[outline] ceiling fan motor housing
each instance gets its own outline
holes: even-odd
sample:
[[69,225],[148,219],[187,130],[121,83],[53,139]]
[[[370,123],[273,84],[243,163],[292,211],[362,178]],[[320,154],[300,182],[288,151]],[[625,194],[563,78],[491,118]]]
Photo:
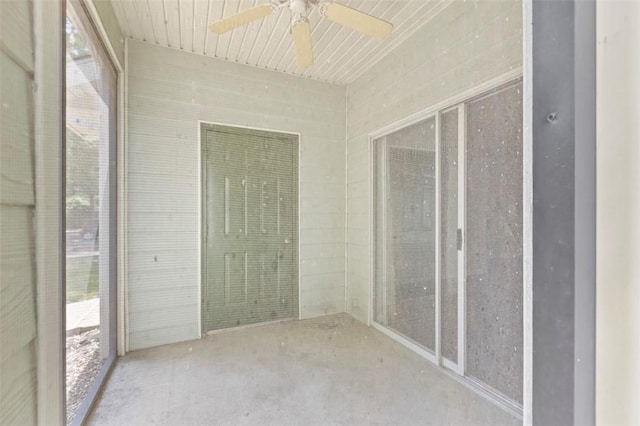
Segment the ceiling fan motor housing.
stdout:
[[292,13],[292,24],[299,20],[307,18],[307,14],[309,7],[308,0],[290,0],[289,7]]

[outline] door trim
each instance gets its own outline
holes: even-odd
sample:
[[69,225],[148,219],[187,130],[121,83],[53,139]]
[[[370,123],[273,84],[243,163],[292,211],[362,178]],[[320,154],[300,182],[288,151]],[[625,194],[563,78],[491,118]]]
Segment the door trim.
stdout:
[[203,205],[202,200],[203,180],[202,175],[203,171],[202,162],[202,125],[208,125],[223,126],[232,128],[270,132],[286,134],[296,136],[298,141],[298,156],[297,173],[298,175],[296,204],[297,220],[297,267],[298,271],[297,282],[297,298],[298,300],[297,313],[293,318],[300,320],[302,308],[301,303],[300,266],[301,268],[300,249],[301,243],[300,238],[301,234],[300,223],[300,164],[302,140],[301,133],[287,130],[276,129],[213,121],[201,120],[197,120],[197,134],[198,163],[197,175],[199,176],[197,189],[199,194],[198,201],[198,222],[199,226],[198,241],[198,250],[197,255],[200,260],[198,264],[198,292],[199,296],[198,311],[198,329],[202,338],[208,333],[203,332],[202,310],[203,296],[203,257],[205,254],[203,250]]

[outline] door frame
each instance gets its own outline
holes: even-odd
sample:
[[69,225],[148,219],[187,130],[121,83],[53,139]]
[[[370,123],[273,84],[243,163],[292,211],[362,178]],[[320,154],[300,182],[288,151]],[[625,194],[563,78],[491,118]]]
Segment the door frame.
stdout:
[[[296,208],[297,216],[297,239],[296,244],[297,266],[298,273],[296,285],[297,287],[297,315],[294,311],[293,317],[298,320],[301,319],[301,294],[300,269],[301,265],[300,252],[300,230],[300,174],[301,170],[300,165],[302,138],[301,133],[292,131],[252,126],[222,122],[203,120],[197,120],[197,129],[198,166],[197,173],[199,177],[197,190],[199,195],[198,200],[198,222],[199,226],[198,241],[198,253],[197,255],[200,260],[198,264],[198,292],[199,296],[198,311],[198,328],[202,337],[208,332],[203,331],[203,313],[202,306],[204,299],[203,288],[203,276],[204,272],[203,265],[205,253],[203,249],[204,239],[204,218],[203,191],[204,187],[203,182],[203,156],[202,129],[203,125],[210,125],[249,130],[253,130],[285,134],[295,136],[298,142],[297,153],[298,157],[297,172],[298,179],[297,186]],[[234,328],[245,328],[264,324],[266,323],[257,323]],[[276,322],[286,321],[287,319],[273,321]]]
[[[414,122],[403,125],[396,129],[385,132],[379,136],[370,138],[371,190],[371,212],[377,212],[376,197],[377,184],[376,170],[382,180],[382,188],[386,195],[387,188],[388,166],[389,153],[391,148],[402,149],[411,149],[403,147],[395,147],[385,143],[380,152],[376,154],[375,141],[414,124],[433,118],[435,127],[434,137],[435,141],[434,159],[435,163],[434,180],[435,184],[435,203],[434,208],[436,213],[434,224],[435,228],[434,232],[435,246],[434,254],[435,266],[435,296],[436,304],[434,313],[435,317],[434,327],[435,341],[433,352],[414,341],[410,338],[399,333],[389,327],[374,320],[373,316],[374,306],[376,255],[375,244],[373,243],[376,232],[374,218],[375,213],[371,213],[371,223],[370,230],[372,238],[371,277],[370,282],[369,325],[392,338],[400,342],[436,365],[440,365],[440,267],[439,263],[440,251],[439,209],[440,205],[439,150],[439,133],[440,115],[437,111],[432,113],[427,113],[417,118]],[[382,251],[383,274],[386,278],[387,272],[387,215],[386,209],[382,209],[382,226],[383,244]],[[384,318],[387,318],[386,309],[387,291],[382,294],[383,301]]]

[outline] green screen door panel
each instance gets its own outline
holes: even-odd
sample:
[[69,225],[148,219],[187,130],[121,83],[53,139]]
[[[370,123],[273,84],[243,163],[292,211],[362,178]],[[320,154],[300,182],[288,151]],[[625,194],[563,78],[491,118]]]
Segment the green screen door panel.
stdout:
[[297,222],[298,158],[298,141],[295,135],[202,124],[203,232],[203,296],[202,301],[203,331],[269,321],[296,316],[298,307],[298,226]]

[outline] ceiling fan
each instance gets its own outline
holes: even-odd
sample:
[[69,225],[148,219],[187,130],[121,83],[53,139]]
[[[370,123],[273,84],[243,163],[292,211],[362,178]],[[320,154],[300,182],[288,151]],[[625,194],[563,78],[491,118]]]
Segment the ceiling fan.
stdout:
[[310,67],[313,63],[313,57],[310,24],[308,18],[308,14],[312,7],[318,7],[322,16],[343,25],[380,40],[389,36],[393,28],[393,24],[339,3],[317,0],[277,0],[273,2],[256,6],[214,23],[209,26],[210,30],[218,34],[224,33],[269,15],[285,7],[290,9],[292,17],[290,31],[294,39],[296,62],[299,67]]

